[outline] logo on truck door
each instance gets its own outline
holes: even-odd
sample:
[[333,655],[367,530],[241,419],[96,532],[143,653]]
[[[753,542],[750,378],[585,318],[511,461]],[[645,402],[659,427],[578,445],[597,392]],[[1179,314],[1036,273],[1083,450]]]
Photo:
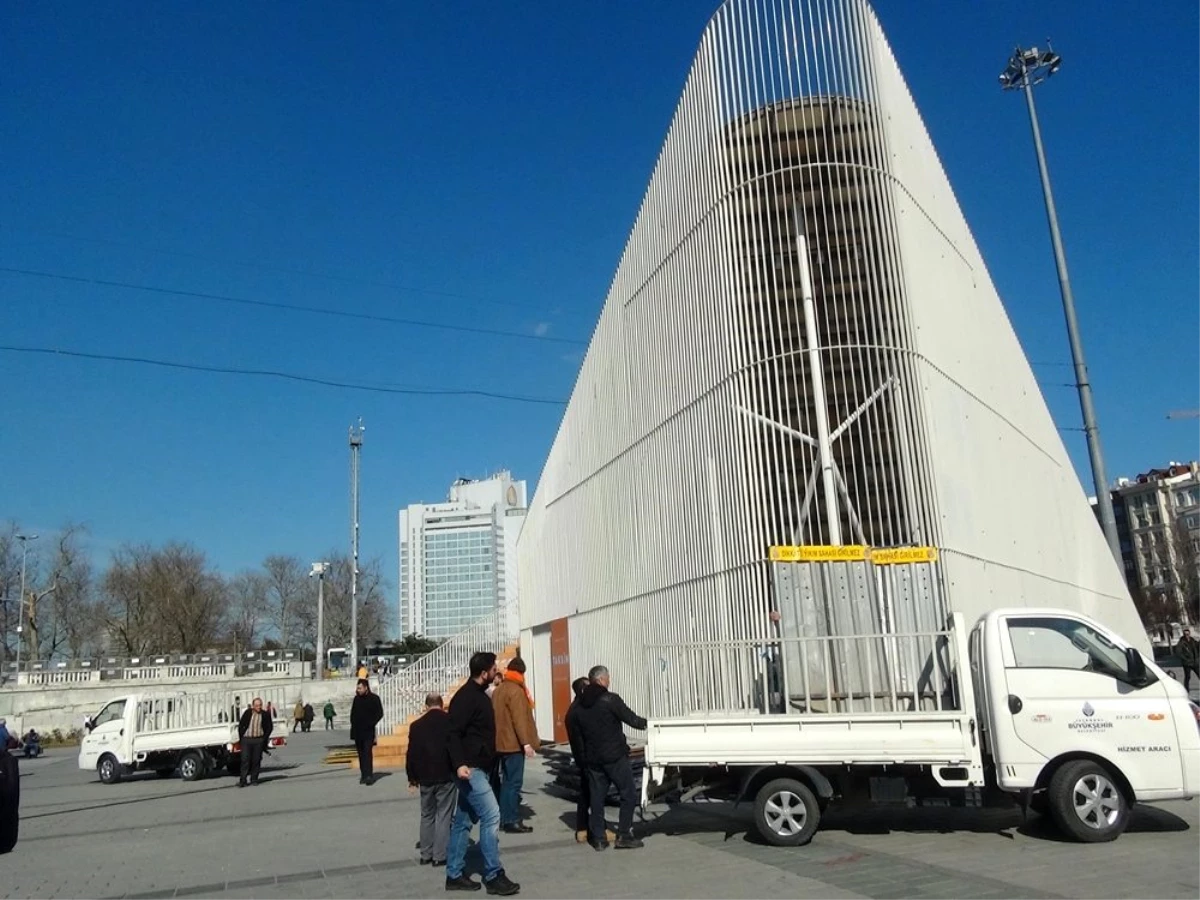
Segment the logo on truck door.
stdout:
[[1095,731],[1111,729],[1113,725],[1111,721],[1095,718],[1095,708],[1086,700],[1081,709],[1083,718],[1077,719],[1068,724],[1069,730],[1082,731]]

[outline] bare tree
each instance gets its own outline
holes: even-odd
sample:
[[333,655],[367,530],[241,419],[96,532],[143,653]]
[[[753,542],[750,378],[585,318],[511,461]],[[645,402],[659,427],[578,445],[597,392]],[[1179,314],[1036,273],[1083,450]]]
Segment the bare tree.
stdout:
[[137,656],[154,651],[192,653],[202,651],[216,644],[224,627],[229,604],[228,592],[221,577],[211,570],[204,554],[187,544],[171,543],[158,550],[146,545],[124,547],[116,553],[104,580],[104,621],[111,635],[126,653]]
[[306,565],[296,556],[273,555],[264,560],[263,567],[267,581],[271,624],[281,645],[285,647],[298,646],[302,639],[297,630],[303,616],[302,607],[312,602],[308,596],[309,588]]
[[271,620],[270,585],[267,574],[257,571],[247,571],[236,576],[229,582],[229,627],[231,640],[240,648],[256,647]]
[[29,614],[32,632],[30,645],[36,647],[41,658],[49,659],[65,653],[74,658],[80,658],[95,648],[98,618],[93,592],[92,566],[84,547],[86,531],[83,527],[69,524],[58,533],[46,573],[29,596]]
[[1156,590],[1145,586],[1140,586],[1131,592],[1133,601],[1146,630],[1157,634],[1161,640],[1169,641],[1171,636],[1171,624],[1178,620],[1179,612],[1178,604],[1172,597],[1167,589]]
[[[385,596],[387,584],[382,575],[382,562],[378,557],[364,563],[360,560],[358,583],[358,636],[362,644],[378,643],[384,639],[391,622]],[[351,560],[347,554],[335,553],[325,557],[332,565],[325,579],[325,630],[330,646],[348,646],[351,638]]]

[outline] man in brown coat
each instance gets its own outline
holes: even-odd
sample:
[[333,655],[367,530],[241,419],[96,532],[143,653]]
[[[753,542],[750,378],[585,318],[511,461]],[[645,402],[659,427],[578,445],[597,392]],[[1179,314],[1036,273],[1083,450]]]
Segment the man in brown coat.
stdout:
[[497,763],[497,773],[500,783],[499,800],[501,830],[508,833],[529,833],[533,829],[520,821],[520,795],[523,782],[525,759],[533,757],[540,744],[533,716],[533,700],[525,685],[526,666],[522,659],[516,657],[508,664],[503,681],[496,689],[492,697],[495,718]]

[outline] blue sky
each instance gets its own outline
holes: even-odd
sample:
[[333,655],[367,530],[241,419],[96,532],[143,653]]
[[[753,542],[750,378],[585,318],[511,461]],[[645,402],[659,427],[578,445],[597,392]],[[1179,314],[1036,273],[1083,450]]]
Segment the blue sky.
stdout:
[[[0,99],[0,266],[91,279],[91,284],[0,273],[4,342],[222,366],[283,370],[331,380],[567,398],[583,346],[535,338],[586,340],[598,313],[712,3],[699,0],[487,3],[450,0],[436,3],[161,4],[36,2],[7,6]],[[1014,44],[1052,37],[1066,64],[1038,97],[1111,477],[1198,455],[1196,421],[1166,421],[1167,411],[1197,404],[1197,4],[1180,1],[1122,7],[1119,18],[1085,2],[956,3],[879,0],[877,10],[1060,427],[1079,427],[1065,335],[1024,105],[995,81]],[[506,467],[535,482],[561,415],[558,407],[480,398],[367,393],[292,382],[0,352],[4,418],[0,515],[45,530],[69,521],[87,523],[99,554],[125,541],[191,540],[230,574],[278,551],[310,558],[348,543],[348,425],[364,417],[362,549],[395,576],[398,507],[443,497],[451,480]],[[434,330],[124,289],[94,281],[135,283],[183,291],[515,332],[517,337]],[[1078,470],[1090,481],[1081,433],[1064,432]]]

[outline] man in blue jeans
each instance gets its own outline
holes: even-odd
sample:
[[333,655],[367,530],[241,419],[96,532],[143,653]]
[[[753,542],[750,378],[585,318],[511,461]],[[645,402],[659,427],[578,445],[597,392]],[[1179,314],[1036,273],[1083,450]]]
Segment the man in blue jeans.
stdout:
[[521,886],[508,879],[501,864],[499,852],[499,807],[490,782],[490,775],[496,756],[496,737],[493,707],[486,691],[498,673],[495,653],[478,652],[469,659],[469,681],[453,695],[449,710],[448,743],[450,759],[458,778],[457,807],[447,850],[446,891],[478,891],[482,885],[464,873],[466,853],[471,829],[477,821],[480,825],[479,846],[484,862],[484,886],[488,894],[506,896],[517,894]]

